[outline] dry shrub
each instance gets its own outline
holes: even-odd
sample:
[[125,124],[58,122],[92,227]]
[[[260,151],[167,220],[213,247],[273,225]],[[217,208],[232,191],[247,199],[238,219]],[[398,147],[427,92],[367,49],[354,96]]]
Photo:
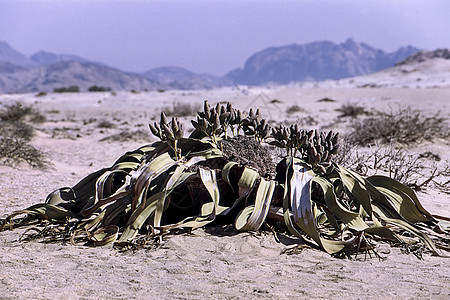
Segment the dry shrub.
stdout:
[[221,145],[224,155],[229,159],[255,169],[262,175],[266,177],[275,176],[276,171],[275,168],[275,164],[272,159],[272,155],[271,151],[275,147],[268,146],[264,146],[255,139],[250,137],[242,136],[234,136],[222,141]]
[[42,114],[38,111],[33,109],[29,116],[29,121],[33,123],[43,123],[47,121],[47,120],[46,116]]
[[31,106],[26,106],[19,102],[10,105],[6,105],[0,112],[0,120],[4,122],[12,122],[25,121],[27,120],[34,123],[42,123],[46,121],[46,117],[36,110]]
[[47,95],[47,93],[45,92],[40,92],[36,94],[35,97],[42,97]]
[[365,110],[365,108],[355,103],[347,103],[343,105],[339,108],[335,110],[341,113],[338,117],[348,117],[355,118],[359,116],[360,115],[366,115],[370,114]]
[[289,107],[288,107],[286,111],[286,112],[288,115],[300,112],[304,112],[305,110],[301,107],[297,105],[293,105]]
[[316,101],[318,102],[336,102],[336,100],[326,97],[318,100]]
[[315,126],[319,124],[318,120],[317,122],[317,117],[309,115],[307,115],[303,117],[296,120],[296,123],[300,125],[300,126],[307,127]]
[[197,112],[201,110],[201,105],[198,103],[174,103],[171,108],[167,108],[164,110],[167,116],[180,117],[185,117],[192,116],[196,115]]
[[6,122],[15,122],[24,120],[31,112],[32,110],[31,106],[26,106],[21,103],[18,102],[11,105],[5,105],[5,106],[1,112],[0,110],[0,120]]
[[141,130],[131,131],[126,130],[116,134],[112,135],[101,139],[100,141],[120,142],[133,141],[148,141],[150,140],[150,136],[148,132],[148,131]]
[[37,168],[45,169],[48,165],[45,153],[44,153],[28,143],[32,139],[34,132],[34,127],[24,122],[28,121],[36,123],[39,122],[45,122],[46,117],[30,106],[26,106],[18,102],[11,105],[6,105],[3,110],[0,111],[0,163],[4,165],[13,166],[19,165],[23,162],[27,163],[31,166]]
[[446,193],[450,193],[448,176],[450,175],[450,162],[442,163],[438,166],[435,162],[438,155],[429,153],[413,154],[408,153],[404,148],[395,146],[391,144],[383,146],[375,146],[368,149],[360,148],[347,137],[340,140],[340,149],[335,158],[335,162],[343,167],[350,168],[362,175],[366,176],[377,175],[381,174],[386,175],[416,190],[419,190],[432,185],[434,187]]
[[26,141],[30,141],[34,135],[34,131],[33,127],[28,124],[18,121],[14,121],[16,122],[0,122],[0,136],[15,137],[13,138],[20,139]]
[[80,88],[78,86],[74,85],[67,87],[54,88],[54,92],[57,93],[78,93],[80,92]]
[[15,166],[20,164],[24,162],[28,164],[34,168],[46,169],[49,165],[46,154],[28,143],[22,139],[19,139],[11,137],[0,136],[0,163],[4,165],[11,166]]
[[98,122],[97,125],[98,128],[115,128],[116,126],[115,124],[107,120],[102,120]]
[[445,139],[449,137],[449,129],[444,118],[440,117],[438,113],[430,117],[424,117],[421,113],[408,107],[408,108],[386,113],[379,112],[376,116],[366,118],[361,121],[354,121],[352,125],[352,131],[349,136],[351,141],[359,145],[364,146],[373,145],[377,143],[384,144],[396,143],[407,144],[417,143],[426,140],[432,140],[435,138],[443,138]]

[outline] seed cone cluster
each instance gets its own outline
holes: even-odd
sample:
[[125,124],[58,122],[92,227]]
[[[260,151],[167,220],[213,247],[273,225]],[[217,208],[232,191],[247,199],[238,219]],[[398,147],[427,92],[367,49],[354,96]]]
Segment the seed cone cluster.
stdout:
[[[209,137],[218,147],[221,139],[227,139],[230,133],[234,136],[238,136],[242,130],[243,134],[249,137],[253,137],[259,142],[268,141],[269,144],[286,150],[288,156],[298,157],[317,171],[321,173],[326,173],[332,165],[332,156],[337,153],[338,147],[338,134],[331,131],[325,132],[314,130],[310,130],[300,129],[297,124],[288,127],[281,125],[275,128],[271,127],[266,119],[262,118],[259,109],[254,110],[250,109],[248,113],[244,113],[233,107],[228,101],[225,105],[218,103],[215,107],[211,107],[206,100],[204,101],[203,111],[199,112],[195,120],[190,121],[195,129],[190,138],[198,138]],[[160,138],[160,131],[151,129],[154,135]],[[172,123],[179,121],[173,119]]]
[[153,125],[149,124],[150,131],[157,137],[162,141],[168,143],[171,148],[174,152],[177,158],[181,158],[181,150],[177,148],[178,140],[182,138],[184,133],[182,124],[179,122],[178,118],[172,117],[172,121],[168,123],[164,112],[162,111],[159,124],[155,121]]
[[277,128],[273,128],[271,136],[274,139],[268,143],[281,148],[285,148],[288,156],[297,156],[312,167],[321,173],[326,173],[328,169],[332,166],[332,155],[336,154],[339,146],[338,141],[338,133],[334,134],[331,130],[327,133],[316,130],[308,130],[299,129],[297,124],[288,127],[280,126]]

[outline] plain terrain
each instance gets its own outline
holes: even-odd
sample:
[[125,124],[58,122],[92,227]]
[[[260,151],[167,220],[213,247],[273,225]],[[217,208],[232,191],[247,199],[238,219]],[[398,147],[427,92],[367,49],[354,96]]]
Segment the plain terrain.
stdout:
[[[271,232],[235,234],[222,236],[209,229],[200,229],[189,235],[173,236],[160,249],[121,253],[108,247],[97,248],[32,242],[22,244],[17,241],[23,230],[0,232],[0,299],[101,299],[216,299],[261,298],[290,299],[294,298],[363,299],[389,298],[402,299],[421,298],[450,299],[450,269],[449,258],[424,255],[424,260],[402,253],[400,249],[379,244],[378,252],[386,258],[382,261],[361,255],[356,259],[337,259],[317,250],[307,249],[298,254],[290,255],[283,253],[294,242],[287,237],[283,243],[277,243]],[[25,164],[10,166],[0,166],[0,216],[42,201],[48,193],[60,187],[72,186],[89,173],[111,164],[124,152],[154,141],[147,124],[157,119],[161,110],[173,111],[183,103],[197,109],[207,98],[212,104],[221,101],[230,101],[239,109],[246,110],[250,107],[259,107],[263,115],[270,120],[289,123],[296,122],[303,127],[348,132],[355,118],[340,117],[339,109],[346,104],[362,106],[367,112],[382,111],[387,113],[408,107],[428,116],[438,113],[448,121],[450,116],[450,88],[379,88],[285,86],[269,88],[228,88],[205,91],[189,91],[50,94],[40,97],[30,94],[0,95],[0,107],[18,102],[32,106],[46,116],[47,122],[33,125],[36,129],[31,144],[46,153],[50,164],[46,170],[34,169]],[[448,192],[429,186],[418,193],[420,201],[432,213],[450,217],[450,200]],[[440,166],[450,161],[449,141],[438,139],[405,146],[404,150],[413,155],[430,152],[440,157]],[[179,117],[188,124],[191,116]],[[326,97],[334,101],[323,101]]]

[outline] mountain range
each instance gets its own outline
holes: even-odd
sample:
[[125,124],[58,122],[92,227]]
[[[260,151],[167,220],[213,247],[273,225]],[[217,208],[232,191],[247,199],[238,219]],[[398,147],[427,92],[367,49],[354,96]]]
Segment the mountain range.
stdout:
[[340,45],[329,41],[322,41],[301,45],[292,45],[269,48],[254,54],[246,62],[243,69],[237,69],[225,75],[234,82],[249,85],[259,85],[269,83],[283,84],[301,81],[321,81],[330,79],[334,80],[363,75],[379,71],[393,66],[400,61],[420,50],[411,46],[403,47],[391,53],[387,53],[382,50],[374,48],[364,43],[356,43],[353,39],[349,39]]
[[376,49],[364,43],[359,43],[349,39],[340,45],[329,41],[320,41],[302,45],[297,44],[267,48],[252,55],[245,63],[243,68],[238,68],[221,77],[208,74],[198,74],[182,68],[172,66],[160,67],[140,73],[130,73],[71,54],[56,54],[40,51],[28,57],[13,48],[5,42],[0,42],[0,93],[51,91],[55,88],[73,85],[79,86],[81,90],[85,90],[94,85],[107,87],[113,90],[178,89],[209,89],[222,86],[239,85],[262,85],[270,83],[281,84],[303,81],[320,81],[330,79],[338,79],[364,75],[382,70],[391,67],[420,50],[412,46],[402,47],[395,51],[388,53],[380,49]]

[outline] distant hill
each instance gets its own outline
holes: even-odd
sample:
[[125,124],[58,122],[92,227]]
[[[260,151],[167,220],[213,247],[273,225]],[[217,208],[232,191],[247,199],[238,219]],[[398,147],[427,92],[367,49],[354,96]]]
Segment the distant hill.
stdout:
[[34,64],[30,59],[21,53],[14,49],[7,43],[3,41],[0,41],[0,62],[7,62],[14,65],[25,67],[33,66]]
[[51,92],[55,88],[66,87],[72,85],[79,86],[82,91],[87,91],[88,88],[94,85],[110,88],[113,90],[129,90],[133,89],[137,90],[154,89],[161,88],[161,85],[140,76],[128,73],[112,68],[92,63],[72,61],[62,62],[49,65],[42,65],[29,68],[20,69],[12,73],[6,73],[0,72],[0,93],[27,92]]
[[236,69],[225,76],[237,84],[256,85],[271,83],[284,84],[301,81],[320,81],[330,79],[338,79],[363,75],[378,71],[392,66],[419,50],[411,46],[401,48],[394,52],[387,53],[382,50],[374,48],[364,43],[358,43],[350,39],[339,45],[329,41],[322,41],[301,45],[294,44],[286,46],[269,48],[256,53],[246,61],[243,69]]
[[373,73],[367,75],[334,81],[325,81],[318,84],[322,87],[330,86],[349,87],[368,88],[385,87],[408,88],[427,88],[450,87],[450,49],[438,49],[434,51],[422,51],[412,55],[397,64],[393,67],[389,68]]
[[40,51],[30,56],[30,60],[38,65],[48,65],[66,61],[73,61],[84,62],[86,63],[91,61],[75,55],[65,54],[56,54],[44,51]]
[[176,89],[180,89],[184,90],[191,89],[209,89],[232,84],[233,83],[225,78],[212,75],[208,74],[201,74],[195,73],[183,68],[172,66],[167,66],[163,67],[159,67],[150,70],[139,74],[146,78],[161,84],[166,84],[170,87]]
[[410,56],[396,64],[396,66],[406,65],[415,63],[422,62],[432,59],[439,58],[450,60],[450,50],[445,48],[441,48],[443,49],[439,49],[432,51],[421,51],[415,54]]
[[0,74],[10,74],[21,71],[25,70],[26,68],[6,62],[0,61]]
[[[155,68],[139,74],[128,73],[75,55],[67,54],[57,54],[41,51],[27,57],[4,42],[0,42],[0,93],[51,91],[55,88],[77,85],[83,91],[94,85],[101,86],[115,90],[174,89],[208,89],[239,84],[248,85],[261,85],[269,83],[282,84],[304,81],[321,81],[331,79],[339,79],[369,74],[384,69],[389,68],[420,50],[411,46],[401,48],[396,51],[389,53],[374,48],[364,43],[358,43],[349,38],[345,43],[338,44],[328,41],[322,41],[301,45],[292,45],[269,48],[256,53],[249,58],[242,69],[235,69],[223,77],[195,73],[183,68],[170,66]],[[427,54],[417,54],[416,60]]]

